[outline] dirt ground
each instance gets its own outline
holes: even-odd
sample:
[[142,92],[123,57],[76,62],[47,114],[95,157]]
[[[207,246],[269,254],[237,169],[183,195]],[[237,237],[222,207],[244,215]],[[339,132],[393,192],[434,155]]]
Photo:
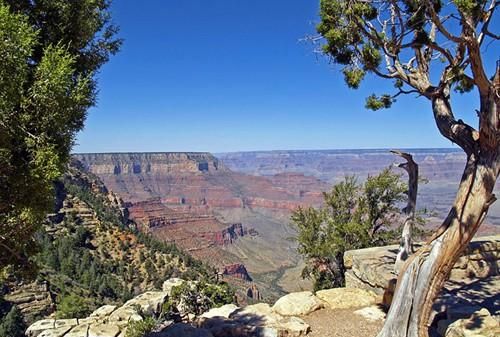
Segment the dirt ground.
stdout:
[[328,309],[321,309],[301,318],[311,326],[312,331],[306,337],[375,337],[381,329],[383,325],[383,321],[370,321],[359,315],[352,313],[358,309],[338,309],[334,310]]

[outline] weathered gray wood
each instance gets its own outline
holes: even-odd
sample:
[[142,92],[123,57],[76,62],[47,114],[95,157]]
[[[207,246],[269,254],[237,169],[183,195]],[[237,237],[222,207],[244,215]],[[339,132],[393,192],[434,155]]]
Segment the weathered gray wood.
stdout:
[[449,87],[440,94],[431,98],[435,118],[438,128],[444,136],[456,142],[467,153],[467,163],[452,207],[442,224],[426,244],[410,257],[401,270],[390,310],[383,328],[377,337],[427,337],[432,306],[452,268],[477,231],[484,219],[490,206],[496,199],[493,190],[500,171],[500,127],[498,106],[500,102],[500,62],[487,94],[482,94],[480,98],[480,133],[455,121],[449,100]]
[[408,198],[406,207],[403,208],[403,212],[406,216],[403,226],[399,250],[395,263],[395,271],[398,275],[403,264],[413,252],[412,239],[412,232],[415,219],[416,205],[418,189],[418,176],[419,178],[418,164],[413,159],[411,154],[397,150],[391,150],[391,152],[405,159],[406,163],[399,164],[398,167],[402,168],[408,172]]

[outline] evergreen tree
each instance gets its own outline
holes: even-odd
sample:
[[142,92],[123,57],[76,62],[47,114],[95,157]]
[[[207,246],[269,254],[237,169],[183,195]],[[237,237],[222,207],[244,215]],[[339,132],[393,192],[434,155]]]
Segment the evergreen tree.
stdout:
[[[442,136],[460,147],[465,153],[467,159],[455,200],[442,224],[425,246],[412,255],[399,273],[396,289],[389,313],[379,337],[429,336],[428,327],[433,304],[457,260],[484,221],[489,208],[496,200],[493,191],[500,172],[500,126],[499,119],[500,63],[498,59],[498,43],[500,37],[493,27],[498,27],[498,0],[455,0],[451,1],[427,0],[320,0],[320,22],[316,28],[320,36],[313,41],[322,41],[322,52],[342,68],[347,86],[356,89],[367,75],[372,75],[394,86],[388,92],[370,95],[366,101],[366,107],[374,110],[391,107],[401,95],[415,95],[429,104],[429,109]],[[472,94],[477,105],[473,115],[478,117],[472,124],[456,117],[455,97],[459,94]]]
[[68,294],[70,295],[63,296],[57,306],[56,314],[57,318],[82,318],[86,317],[89,313],[89,307],[87,301],[83,298],[77,295],[73,294]]
[[14,304],[6,316],[0,321],[0,336],[13,337],[24,337],[25,335],[24,333],[27,327],[24,321],[21,313],[19,309]]
[[292,221],[297,227],[298,232],[297,239],[299,245],[298,250],[309,262],[302,275],[313,278],[315,290],[334,287],[340,287],[344,285],[344,271],[343,256],[345,251],[386,244],[397,237],[396,231],[391,228],[391,216],[400,212],[395,205],[403,199],[406,188],[405,184],[400,181],[400,176],[387,169],[376,176],[368,177],[367,181],[361,185],[357,183],[354,177],[346,177],[344,181],[334,186],[330,192],[324,193],[324,206],[320,208],[300,208],[292,214]]
[[34,234],[54,204],[53,182],[65,169],[76,134],[83,126],[87,109],[94,105],[97,89],[95,73],[119,47],[120,41],[115,38],[116,29],[110,22],[108,0],[85,0],[77,1],[55,0],[40,1],[18,0],[0,0],[0,54],[2,58],[0,65],[0,187],[0,270],[10,266],[11,271],[22,272],[30,271],[30,257],[36,250]]

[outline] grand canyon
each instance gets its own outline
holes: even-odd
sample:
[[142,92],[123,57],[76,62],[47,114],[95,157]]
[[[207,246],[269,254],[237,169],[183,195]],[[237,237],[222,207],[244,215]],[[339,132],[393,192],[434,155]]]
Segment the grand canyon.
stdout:
[[[300,278],[303,262],[295,250],[294,231],[289,220],[291,212],[298,207],[320,206],[323,192],[347,175],[356,175],[360,181],[399,161],[389,150],[320,150],[315,151],[281,151],[225,153],[213,155],[209,153],[125,153],[75,154],[74,158],[81,162],[86,170],[98,176],[108,188],[123,199],[132,219],[145,231],[165,241],[175,243],[192,255],[217,267],[221,275],[251,293],[258,293],[258,297],[273,300],[284,293],[310,288],[309,282]],[[451,149],[410,150],[421,167],[421,175],[427,182],[420,187],[418,205],[422,209],[427,209],[427,227],[431,228],[437,225],[452,201],[464,164],[464,155],[459,151]],[[482,234],[498,233],[500,228],[500,207],[494,204],[482,230]]]

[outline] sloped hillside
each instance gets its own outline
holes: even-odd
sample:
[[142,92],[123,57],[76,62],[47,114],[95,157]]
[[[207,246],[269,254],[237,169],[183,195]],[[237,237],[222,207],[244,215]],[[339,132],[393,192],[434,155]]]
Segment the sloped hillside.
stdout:
[[40,251],[36,258],[40,268],[40,273],[35,282],[26,284],[13,279],[4,287],[6,306],[14,304],[19,308],[28,322],[55,312],[58,317],[85,315],[103,304],[119,304],[144,291],[161,288],[162,282],[171,277],[181,277],[185,279],[196,279],[212,277],[214,271],[180,250],[175,245],[158,241],[149,236],[138,231],[134,223],[128,219],[128,210],[124,208],[121,199],[107,190],[98,178],[79,169],[79,163],[75,161],[69,168],[67,173],[57,184],[57,199],[55,212],[49,216],[43,232],[39,233]]

